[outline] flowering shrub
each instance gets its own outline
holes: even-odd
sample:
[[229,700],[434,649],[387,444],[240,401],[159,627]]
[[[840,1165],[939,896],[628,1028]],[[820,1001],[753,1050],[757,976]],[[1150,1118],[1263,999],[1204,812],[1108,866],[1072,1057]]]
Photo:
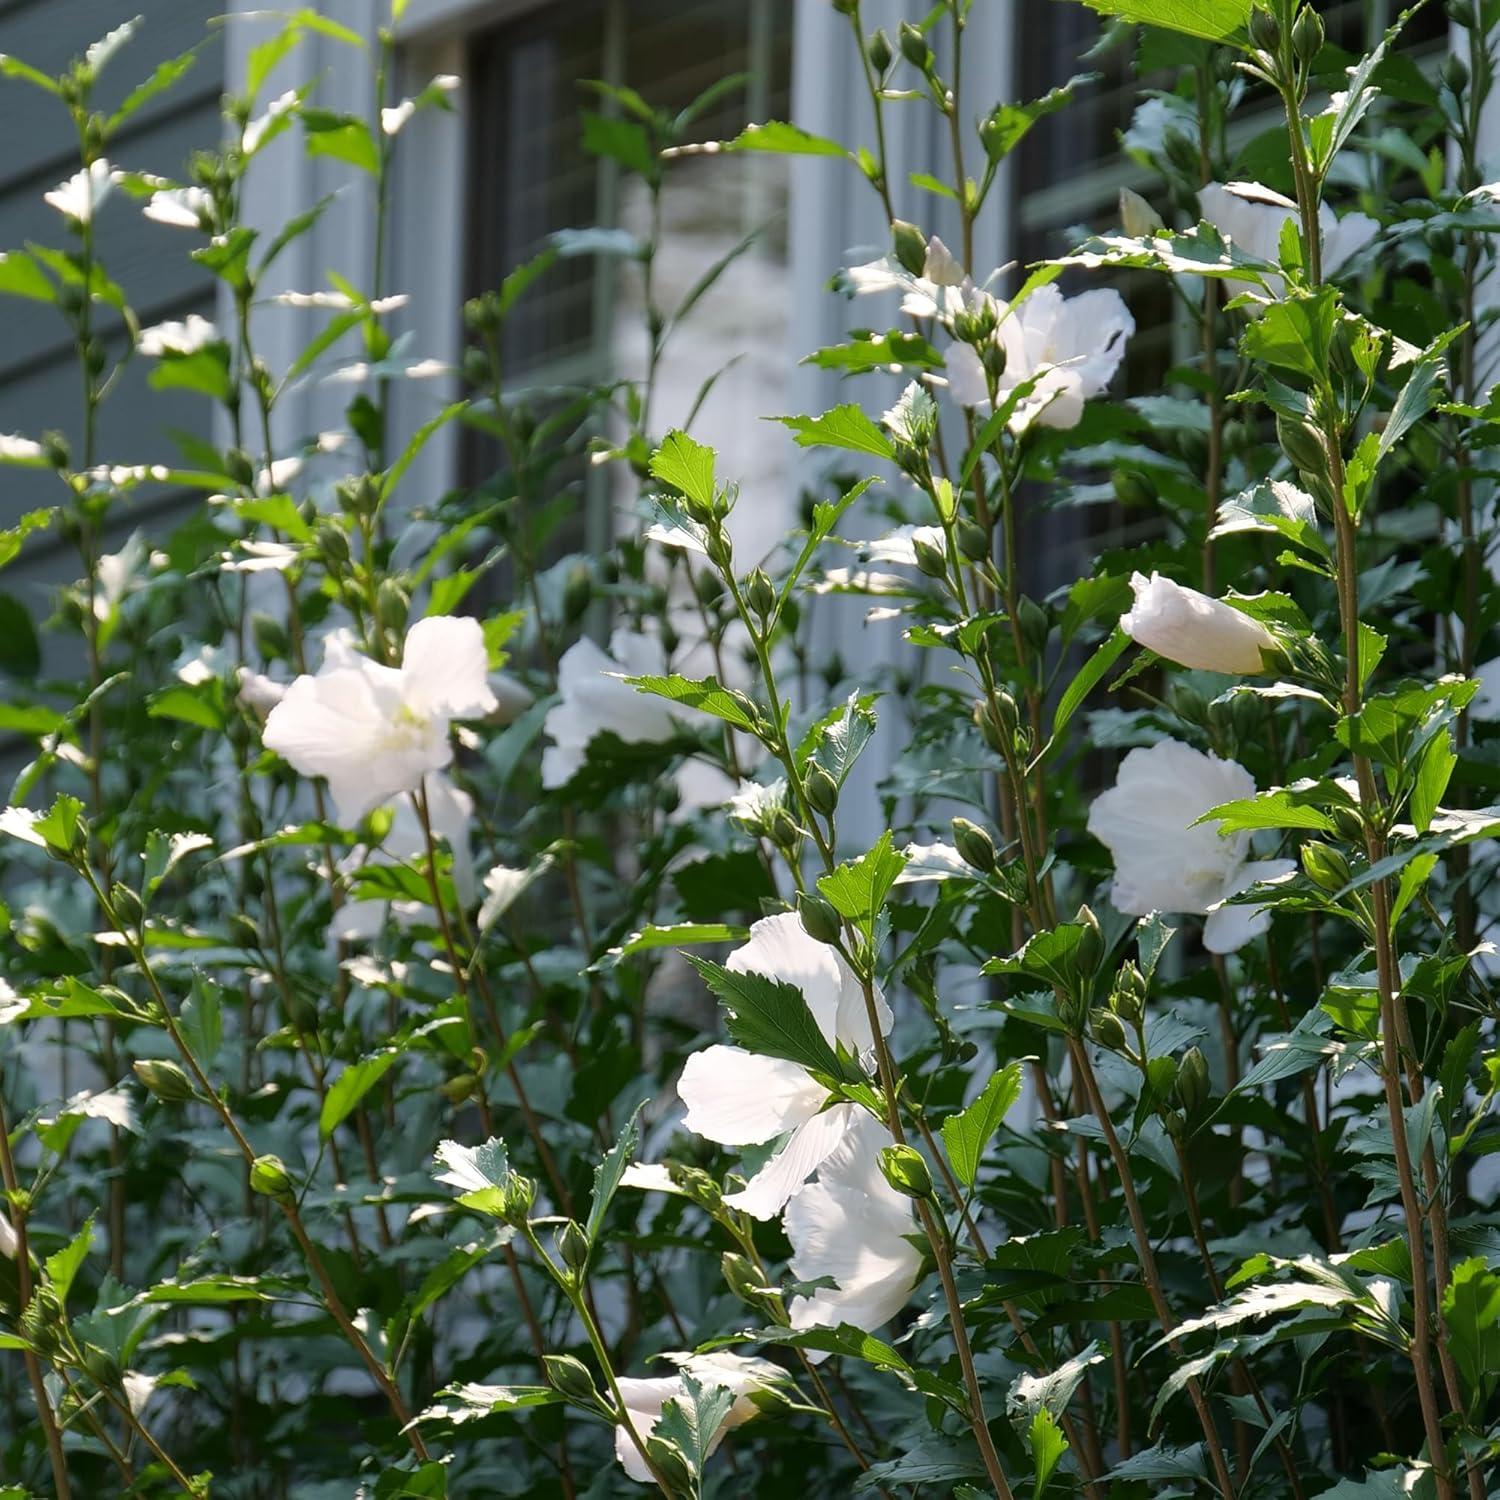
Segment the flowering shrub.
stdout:
[[[343,1496],[893,1494],[1484,1498],[1500,1476],[1500,1242],[1494,1210],[1496,737],[1484,681],[1499,621],[1483,288],[1500,217],[1478,166],[1495,0],[1449,0],[1458,46],[1435,82],[1401,55],[1401,28],[1350,58],[1297,0],[1099,0],[1113,45],[1161,77],[1124,140],[1154,188],[1121,196],[1121,223],[1034,267],[976,267],[972,233],[1009,152],[1088,80],[1017,105],[960,92],[967,0],[946,0],[891,39],[838,0],[869,95],[870,145],[758,122],[717,150],[841,157],[882,200],[891,244],[836,271],[864,330],[810,358],[852,376],[847,404],[778,420],[822,465],[800,527],[764,556],[741,555],[734,476],[691,432],[652,426],[653,384],[706,282],[665,305],[651,237],[628,243],[648,322],[646,374],[601,388],[526,390],[508,380],[508,319],[561,257],[605,242],[566,234],[467,307],[466,397],[406,439],[393,430],[391,386],[426,367],[389,331],[402,289],[344,281],[276,296],[314,326],[288,369],[269,368],[255,342],[274,262],[316,214],[268,234],[243,223],[245,179],[280,135],[348,164],[386,236],[391,162],[416,111],[446,107],[450,79],[391,103],[392,35],[381,33],[374,119],[322,110],[310,85],[267,100],[267,77],[309,31],[361,44],[310,10],[253,50],[219,147],[176,182],[110,164],[113,133],[187,64],[168,64],[111,116],[93,108],[96,77],[130,58],[124,26],[57,79],[0,57],[5,83],[77,130],[80,170],[50,193],[51,237],[0,257],[0,293],[50,305],[73,333],[85,401],[80,430],[0,438],[0,460],[51,477],[54,500],[0,533],[0,563],[49,527],[76,547],[81,572],[40,622],[6,596],[2,725],[20,746],[4,812],[0,1273],[5,1495]],[[147,213],[220,281],[223,314],[141,329],[95,244],[100,211]],[[166,467],[99,450],[96,418],[133,358],[157,385],[199,392],[220,426]],[[1020,515],[1104,497],[1139,512],[1139,546],[1105,545],[1076,583],[1037,598]],[[699,117],[610,89],[587,137],[657,204]],[[1137,325],[1113,277],[1163,278],[1196,351],[1150,391],[1112,398]],[[901,217],[884,145],[930,108],[952,138],[952,173],[924,180],[950,242]],[[495,477],[449,495],[411,494],[410,462],[445,424],[464,424],[501,455]],[[607,553],[558,556],[582,452],[631,492]],[[831,595],[870,595],[865,659],[853,671],[815,657],[811,624]],[[349,392],[341,427],[276,444],[289,391],[315,377]],[[197,494],[173,528],[106,553],[139,496]],[[853,791],[880,719],[894,732],[875,801]],[[899,400],[861,397],[896,372]]]

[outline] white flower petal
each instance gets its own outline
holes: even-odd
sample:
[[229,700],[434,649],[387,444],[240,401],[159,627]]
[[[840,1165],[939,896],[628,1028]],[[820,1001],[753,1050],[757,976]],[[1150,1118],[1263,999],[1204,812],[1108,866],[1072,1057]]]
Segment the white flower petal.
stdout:
[[735,1046],[713,1045],[688,1057],[677,1086],[687,1110],[684,1125],[689,1130],[721,1145],[738,1146],[762,1144],[796,1128],[815,1115],[827,1098],[827,1091],[814,1082],[806,1070],[791,1061],[760,1056]]
[[725,1204],[760,1220],[773,1218],[843,1141],[860,1106],[839,1103],[799,1125],[781,1148],[739,1192],[724,1195]]

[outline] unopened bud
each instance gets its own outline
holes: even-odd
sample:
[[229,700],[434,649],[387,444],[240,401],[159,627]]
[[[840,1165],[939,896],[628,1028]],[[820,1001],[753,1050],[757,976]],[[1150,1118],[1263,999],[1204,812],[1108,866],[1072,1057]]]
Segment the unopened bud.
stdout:
[[350,565],[351,552],[347,534],[337,521],[330,518],[318,529],[317,540],[320,554],[327,565],[336,572]]
[[1306,66],[1312,63],[1322,48],[1325,40],[1325,30],[1323,21],[1311,4],[1306,4],[1298,15],[1292,29],[1292,45],[1298,60]]
[[1081,905],[1074,920],[1081,930],[1078,944],[1075,950],[1075,959],[1080,973],[1086,978],[1091,977],[1098,969],[1104,955],[1104,939],[1097,917],[1087,905]]
[[250,1188],[255,1192],[281,1202],[291,1201],[295,1194],[295,1184],[284,1163],[277,1155],[260,1155],[253,1160],[250,1170]]
[[166,1059],[142,1059],[134,1062],[132,1068],[138,1078],[155,1097],[166,1103],[179,1103],[195,1098],[196,1091],[187,1073],[176,1063]]
[[946,577],[948,562],[944,548],[925,537],[918,536],[913,539],[914,552],[919,569],[926,576],[937,579]]
[[1146,981],[1134,961],[1127,961],[1121,968],[1116,979],[1111,999],[1111,1007],[1124,1023],[1135,1025],[1143,1019],[1145,1009]]
[[566,621],[573,622],[579,620],[587,609],[592,598],[593,584],[588,568],[579,562],[570,569],[565,582],[562,600],[563,615]]
[[877,77],[883,77],[893,60],[893,49],[889,38],[883,29],[877,29],[866,44],[866,55]]
[[927,242],[921,231],[913,224],[898,219],[892,221],[891,229],[894,255],[899,264],[914,276],[922,276],[925,267],[927,252]]
[[1207,1060],[1200,1048],[1195,1045],[1188,1048],[1181,1057],[1174,1086],[1175,1095],[1184,1113],[1191,1119],[1201,1114],[1210,1098],[1210,1081]]
[[996,853],[992,839],[988,832],[966,818],[955,817],[951,824],[955,845],[960,855],[970,867],[984,874],[993,873],[997,863]]
[[1440,70],[1443,82],[1455,96],[1462,95],[1470,80],[1469,70],[1461,57],[1455,53],[1450,53],[1444,60]]
[[535,1201],[536,1191],[536,1182],[512,1171],[505,1180],[500,1216],[513,1227],[520,1227],[526,1223]]
[[384,578],[377,588],[375,613],[378,624],[395,634],[400,634],[405,631],[410,609],[410,599],[405,589],[394,578]]
[[836,910],[825,898],[808,891],[801,891],[797,898],[797,910],[804,930],[816,941],[827,944],[838,943],[842,930],[841,921]]
[[986,345],[981,352],[981,361],[986,372],[993,381],[998,382],[1004,375],[1008,361],[1008,353],[1005,345],[997,340]]
[[1096,1008],[1089,1013],[1090,1029],[1095,1041],[1110,1051],[1120,1051],[1125,1048],[1127,1039],[1123,1024],[1113,1012],[1102,1008]]
[[586,1366],[573,1356],[564,1354],[549,1354],[543,1356],[543,1365],[549,1383],[568,1399],[594,1407],[603,1405],[602,1399]]
[[801,841],[802,831],[792,817],[783,810],[778,812],[771,821],[770,836],[775,844],[781,849],[794,849]]
[[1276,418],[1277,439],[1284,453],[1300,472],[1326,479],[1328,464],[1327,452],[1321,434],[1304,422],[1279,414]]
[[839,787],[835,778],[822,766],[814,762],[808,767],[805,777],[804,787],[807,801],[813,810],[825,816],[830,816],[836,811],[839,797]]
[[903,21],[900,26],[898,35],[900,51],[905,59],[915,67],[925,72],[932,62],[933,54],[925,35],[919,27],[909,22]]
[[1255,47],[1263,51],[1274,55],[1278,52],[1281,40],[1280,26],[1275,17],[1270,11],[1257,6],[1250,13],[1248,27],[1250,38]]
[[968,517],[960,517],[956,525],[956,534],[959,550],[967,560],[978,563],[989,559],[991,543],[989,531]]
[[1113,472],[1111,483],[1117,500],[1125,508],[1143,508],[1152,505],[1156,500],[1158,492],[1155,485],[1147,475],[1136,469],[1118,469]]
[[564,1264],[576,1272],[581,1272],[588,1263],[590,1248],[588,1236],[576,1221],[569,1218],[556,1233],[555,1241],[558,1252]]
[[766,1285],[761,1274],[749,1259],[737,1252],[727,1251],[721,1256],[721,1268],[726,1282],[733,1294],[742,1301],[752,1306],[761,1306],[771,1291]]
[[756,568],[751,575],[746,588],[746,597],[751,609],[764,620],[770,616],[775,607],[776,593],[771,581],[763,569]]
[[1331,893],[1342,890],[1349,882],[1351,872],[1348,861],[1341,851],[1331,845],[1311,840],[1301,847],[1300,860],[1304,872],[1311,881],[1320,888]]
[[1023,595],[1017,603],[1017,621],[1024,641],[1033,652],[1039,655],[1044,651],[1051,629],[1051,621],[1046,609],[1028,596]]
[[888,1184],[897,1192],[915,1199],[926,1199],[932,1195],[933,1187],[930,1171],[923,1157],[912,1146],[900,1144],[886,1147],[881,1150],[879,1158],[880,1169]]

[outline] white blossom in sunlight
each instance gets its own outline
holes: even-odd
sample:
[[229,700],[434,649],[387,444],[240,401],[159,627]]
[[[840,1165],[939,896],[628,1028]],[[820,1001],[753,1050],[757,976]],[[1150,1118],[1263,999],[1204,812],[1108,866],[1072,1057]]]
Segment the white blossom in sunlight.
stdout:
[[237,696],[242,704],[261,717],[268,715],[283,699],[288,685],[246,668],[240,668],[237,674],[238,687]]
[[140,577],[149,560],[149,555],[145,540],[140,532],[134,532],[119,552],[100,556],[96,569],[96,585],[93,601],[94,613],[99,620],[108,619]]
[[[994,303],[998,320],[993,338],[1005,353],[1005,366],[998,380],[997,396],[1003,402],[1016,387],[1034,381],[1031,391],[1019,400],[1008,425],[1016,433],[1035,423],[1051,428],[1072,428],[1081,420],[1086,401],[1103,393],[1118,369],[1136,324],[1121,296],[1112,289],[1091,289],[1069,298],[1050,284],[1038,287],[1017,304]],[[961,406],[983,411],[990,407],[989,387],[983,362],[972,344],[955,342],[945,354],[950,393]]]
[[[1231,182],[1227,184],[1210,183],[1199,189],[1199,206],[1203,217],[1243,254],[1274,266],[1280,264],[1280,241],[1286,223],[1300,224],[1299,210],[1293,201],[1256,182]],[[1322,274],[1327,278],[1336,277],[1349,261],[1375,237],[1380,228],[1378,221],[1357,211],[1338,219],[1326,203],[1319,203],[1319,220]],[[1252,283],[1235,278],[1226,283],[1232,293],[1255,289]],[[1283,284],[1280,276],[1267,276],[1268,290],[1279,297]]]
[[[440,772],[429,772],[422,780],[435,842],[451,850],[453,885],[463,907],[470,908],[475,898],[475,873],[470,836],[474,801]],[[404,792],[391,803],[392,818],[389,830],[376,850],[358,847],[338,863],[339,873],[349,877],[364,867],[417,862],[426,857],[426,841],[414,794]],[[334,914],[327,933],[330,941],[372,941],[382,934],[391,920],[401,925],[436,921],[430,903],[394,901],[374,897],[345,901]]]
[[488,660],[482,630],[476,619],[437,615],[420,621],[407,633],[400,667],[379,664],[332,637],[326,645],[323,666],[317,674],[297,677],[267,719],[263,741],[304,775],[326,777],[339,819],[349,826],[402,792],[416,791],[426,773],[444,769],[454,757],[449,732],[453,720],[483,717],[497,706],[487,681]]
[[1275,639],[1260,622],[1233,607],[1155,573],[1148,578],[1138,572],[1131,576],[1134,601],[1119,623],[1133,641],[1184,667],[1240,675],[1264,672],[1264,656],[1277,650]]
[[[542,785],[550,790],[566,785],[584,766],[590,741],[608,731],[629,744],[667,741],[678,731],[673,706],[668,700],[640,692],[621,679],[625,676],[658,675],[666,670],[665,654],[659,639],[620,627],[611,634],[609,654],[585,636],[563,653],[558,666],[559,703],[547,713],[542,730],[552,743],[545,748],[542,764]],[[687,711],[676,707],[679,718]]]
[[946,536],[941,526],[908,524],[897,527],[878,538],[861,544],[861,555],[867,561],[915,567],[919,565],[916,549],[919,544],[944,554],[946,548]]
[[300,100],[296,90],[288,90],[270,102],[265,112],[250,121],[243,131],[243,151],[246,156],[254,155],[281,119],[297,106]]
[[141,332],[137,346],[138,352],[147,357],[160,357],[166,354],[191,354],[211,344],[223,341],[219,331],[212,321],[198,314],[190,314],[185,321],[171,320],[146,328]]
[[902,295],[901,312],[911,318],[948,320],[984,293],[977,293],[971,279],[940,238],[932,236],[928,241],[921,275],[913,275],[891,256],[849,268],[845,274],[855,293],[865,295],[898,290]]
[[816,1289],[811,1296],[793,1298],[788,1309],[793,1327],[834,1326],[847,1322],[869,1332],[882,1326],[903,1310],[920,1276],[923,1256],[905,1237],[919,1232],[911,1200],[888,1185],[879,1167],[879,1151],[893,1143],[888,1129],[863,1110],[850,1124],[837,1148],[819,1166],[817,1180],[800,1190],[787,1206],[783,1224],[792,1247],[791,1274],[802,1283],[830,1277],[837,1287]]
[[115,183],[115,175],[107,160],[100,158],[53,189],[44,194],[44,201],[68,218],[80,224],[89,224],[100,206],[106,201]]
[[[758,1055],[738,1046],[715,1044],[687,1058],[677,1089],[686,1107],[685,1128],[725,1146],[763,1145],[785,1135],[787,1139],[741,1191],[726,1196],[725,1202],[757,1218],[771,1219],[840,1143],[858,1112],[857,1105],[828,1103],[829,1094],[802,1066],[788,1060]],[[781,913],[753,923],[748,941],[732,954],[725,965],[733,972],[757,974],[799,988],[824,1039],[862,1058],[875,1047],[862,984],[840,954],[809,936],[795,913]],[[882,1034],[890,1031],[891,1012],[877,989],[874,1002]]]
[[213,208],[213,197],[207,190],[196,186],[187,186],[182,188],[162,189],[154,192],[142,212],[146,218],[164,226],[201,230]]
[[[707,1445],[711,1454],[729,1431],[756,1416],[758,1409],[752,1393],[772,1390],[785,1384],[785,1371],[768,1361],[722,1352],[699,1355],[666,1356],[678,1362],[678,1375],[652,1378],[620,1377],[617,1385],[636,1432],[643,1441],[653,1433],[668,1402],[685,1395],[683,1375],[690,1375],[703,1386],[725,1387],[736,1398]],[[615,1429],[615,1457],[630,1478],[642,1483],[652,1483],[651,1475],[638,1449],[623,1424]]]
[[1088,830],[1108,848],[1116,864],[1112,901],[1120,912],[1139,917],[1153,912],[1207,914],[1202,941],[1214,953],[1231,953],[1268,929],[1270,914],[1255,906],[1219,904],[1253,884],[1289,875],[1297,868],[1291,859],[1252,861],[1249,832],[1221,836],[1216,823],[1196,823],[1211,808],[1256,795],[1255,780],[1239,763],[1207,754],[1169,738],[1150,747],[1132,749],[1121,762],[1115,786],[1094,800],[1087,819]]

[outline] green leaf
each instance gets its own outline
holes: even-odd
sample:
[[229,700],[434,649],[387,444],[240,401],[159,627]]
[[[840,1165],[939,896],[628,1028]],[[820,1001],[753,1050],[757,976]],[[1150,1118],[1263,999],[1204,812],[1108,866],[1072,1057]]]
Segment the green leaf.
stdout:
[[729,151],[745,151],[777,154],[849,157],[850,153],[836,141],[809,133],[797,126],[782,121],[770,121],[760,124],[751,124],[732,140],[724,144],[723,149]]
[[1270,303],[1261,315],[1247,325],[1241,340],[1241,347],[1246,356],[1258,363],[1298,374],[1318,385],[1328,378],[1333,337],[1338,318],[1337,296],[1332,288],[1324,287],[1311,294],[1289,293],[1286,299]]
[[1013,1061],[993,1074],[979,1095],[964,1110],[942,1122],[941,1132],[954,1172],[965,1188],[973,1187],[984,1151],[1020,1094],[1022,1079],[1021,1063]]
[[1261,482],[1222,502],[1209,539],[1251,531],[1277,534],[1325,562],[1332,562],[1331,551],[1319,532],[1315,503],[1311,496],[1286,481],[1275,480]]
[[1209,41],[1243,45],[1243,36],[1251,7],[1250,0],[1085,0],[1090,8],[1102,14],[1181,33]]
[[1059,699],[1054,714],[1048,742],[1043,754],[1055,744],[1065,727],[1090,693],[1129,646],[1131,639],[1124,630],[1117,625],[1110,635],[1104,640],[1074,677]]
[[943,356],[921,334],[897,329],[883,334],[873,333],[853,339],[848,343],[821,348],[804,357],[801,363],[850,374],[874,371],[892,373],[902,368],[935,369],[943,365]]
[[513,270],[503,279],[499,291],[499,311],[502,318],[510,311],[529,286],[547,271],[557,260],[560,252],[556,246],[548,246],[530,260]]
[[669,947],[742,941],[748,934],[745,928],[723,923],[700,923],[687,922],[667,925],[650,924],[631,935],[623,944],[608,950],[601,966],[611,967],[634,954]]
[[345,1068],[328,1089],[319,1113],[319,1133],[322,1140],[327,1141],[340,1124],[354,1111],[365,1096],[385,1075],[401,1055],[403,1047],[387,1045]]
[[683,1394],[670,1400],[663,1409],[653,1435],[676,1445],[694,1476],[701,1476],[720,1429],[736,1399],[734,1392],[726,1384],[702,1382],[684,1370],[681,1380]]
[[40,669],[41,657],[39,641],[28,610],[14,595],[0,593],[0,671],[19,678],[33,678]]
[[57,299],[54,286],[33,258],[21,251],[0,252],[0,293],[51,303]]
[[868,454],[883,459],[893,459],[895,451],[891,441],[856,404],[844,404],[815,417],[803,416],[783,416],[767,418],[789,427],[794,433],[797,445],[803,447],[830,447]]
[[811,760],[829,772],[840,787],[873,734],[877,723],[873,707],[877,695],[852,693],[844,703],[836,706],[810,726],[796,750],[795,759],[800,771],[804,770]]
[[1414,825],[1419,833],[1427,833],[1459,758],[1452,747],[1449,731],[1444,727],[1430,741],[1420,759],[1411,796],[1410,813]]
[[44,1265],[47,1280],[57,1296],[59,1303],[65,1303],[72,1285],[87,1256],[92,1245],[95,1215],[91,1213],[84,1224],[68,1245],[47,1258]]
[[209,679],[196,686],[178,684],[151,695],[147,701],[147,712],[150,717],[172,719],[192,724],[210,731],[222,731],[227,722],[222,683],[217,679]]
[[167,91],[189,72],[197,60],[198,50],[196,48],[159,62],[146,79],[132,89],[108,120],[106,137],[111,136],[133,115],[154,98]]
[[844,862],[818,880],[818,890],[839,914],[869,934],[889,892],[906,864],[906,856],[893,848],[891,831],[885,830],[877,844],[858,860]]
[[604,116],[586,110],[583,114],[582,146],[592,155],[612,159],[643,178],[653,180],[660,169],[647,129],[642,124],[621,118]]
[[1028,103],[1000,103],[979,128],[987,159],[997,163],[1013,151],[1037,121],[1056,112],[1072,102],[1076,90],[1096,80],[1100,75],[1091,73],[1073,76],[1067,83],[1053,88],[1045,95]]
[[716,490],[714,449],[697,442],[679,430],[669,432],[650,460],[650,472],[654,477],[676,489],[701,507],[713,508]]
[[1442,1315],[1448,1331],[1448,1344],[1469,1398],[1471,1410],[1480,1411],[1500,1374],[1500,1274],[1490,1270],[1483,1257],[1470,1258],[1454,1266],[1442,1299]]
[[1033,1416],[1028,1434],[1035,1472],[1033,1494],[1036,1500],[1044,1493],[1055,1469],[1068,1445],[1057,1422],[1044,1407]]
[[1244,830],[1293,828],[1328,833],[1335,831],[1334,818],[1322,808],[1331,800],[1328,786],[1323,783],[1307,783],[1285,788],[1275,788],[1251,798],[1238,800],[1216,806],[1196,820],[1198,824],[1217,823],[1220,834],[1225,836]]
[[302,113],[307,153],[311,156],[325,156],[346,162],[373,176],[378,176],[381,170],[381,153],[368,124],[356,116],[342,115],[319,109],[305,108]]
[[837,1079],[844,1073],[837,1054],[815,1020],[800,989],[793,985],[757,974],[735,972],[709,960],[688,953],[687,958],[727,1011],[727,1027],[733,1040],[754,1054],[792,1061],[813,1072]]
[[559,1392],[549,1386],[503,1385],[490,1385],[473,1382],[465,1382],[447,1387],[437,1393],[441,1400],[425,1409],[414,1419],[420,1423],[441,1421],[457,1425],[495,1413],[529,1409],[561,1403],[565,1398]]
[[625,677],[623,681],[639,690],[711,715],[737,728],[754,734],[759,732],[760,720],[753,704],[737,691],[723,687],[713,676],[696,681],[675,673],[664,676]]
[[616,1143],[595,1168],[593,1188],[587,1220],[584,1227],[590,1246],[596,1244],[609,1207],[619,1187],[621,1179],[637,1148],[639,1139],[639,1116],[644,1103],[637,1107],[625,1125]]

